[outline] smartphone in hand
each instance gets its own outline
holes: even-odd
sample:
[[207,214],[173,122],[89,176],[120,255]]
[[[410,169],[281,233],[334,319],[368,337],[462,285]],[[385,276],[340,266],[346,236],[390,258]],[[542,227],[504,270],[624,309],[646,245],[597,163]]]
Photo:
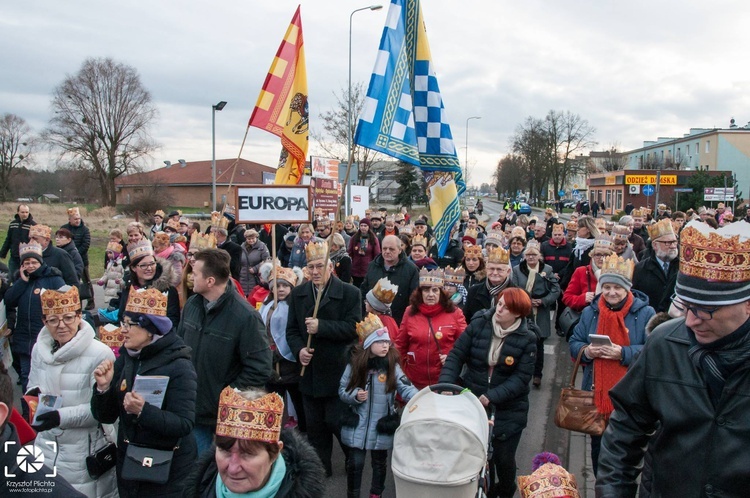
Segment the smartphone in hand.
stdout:
[[590,344],[594,346],[612,346],[613,344],[609,336],[605,335],[593,334],[589,334]]

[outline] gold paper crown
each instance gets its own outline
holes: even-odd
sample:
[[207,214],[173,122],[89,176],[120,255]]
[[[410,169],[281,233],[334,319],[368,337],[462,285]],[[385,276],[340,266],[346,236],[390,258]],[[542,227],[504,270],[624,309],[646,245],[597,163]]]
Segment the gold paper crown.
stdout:
[[511,232],[510,237],[510,238],[517,237],[524,238],[522,239],[526,240],[526,234],[527,236],[526,230],[522,227],[514,227]]
[[111,251],[117,253],[122,253],[123,246],[120,243],[116,242],[109,242],[106,247],[106,251]]
[[128,256],[131,261],[147,256],[153,256],[154,252],[151,243],[146,239],[142,239],[142,240],[128,245]]
[[426,250],[429,246],[427,238],[425,236],[417,234],[412,239],[412,244],[411,242],[412,247],[416,245],[420,245],[424,247],[425,247]]
[[[297,285],[297,276],[294,272],[292,268],[287,268],[276,265],[276,278],[287,282],[293,287]],[[273,279],[273,275],[271,272],[269,279]]]
[[315,242],[311,241],[306,245],[305,249],[307,257],[307,262],[321,259],[325,259],[327,254],[327,245],[323,242]]
[[577,232],[578,226],[578,225],[577,221],[575,221],[571,220],[567,222],[566,227],[567,230]]
[[213,233],[206,235],[199,233],[196,229],[191,236],[189,248],[191,251],[196,250],[198,251],[211,248],[216,248],[217,244],[215,237]]
[[462,238],[463,240],[463,237],[468,237],[475,240],[476,242],[478,231],[479,230],[472,228],[467,228],[464,232],[464,234]]
[[505,236],[504,232],[498,228],[496,229],[491,229],[487,234],[485,240],[485,244],[489,242],[499,246],[503,245],[504,240]]
[[169,219],[166,224],[165,229],[168,228],[172,229],[176,232],[178,232],[180,228],[180,224],[179,221],[176,221],[172,219]]
[[632,278],[635,264],[632,259],[625,260],[621,257],[613,253],[605,259],[601,269],[600,277],[606,274],[614,274],[619,275],[632,282]]
[[29,254],[34,254],[42,258],[43,256],[43,251],[41,245],[37,242],[32,240],[27,243],[19,243],[19,258],[23,259],[24,255]]
[[152,245],[154,249],[154,252],[161,252],[170,245],[170,238],[168,233],[162,232],[157,232],[153,238]]
[[545,214],[548,214],[553,216],[555,215],[555,211],[551,208],[549,208],[549,207],[545,209]]
[[67,208],[67,213],[69,217],[71,216],[80,217],[80,211],[78,207]]
[[483,259],[482,251],[482,247],[478,245],[471,245],[464,250],[464,256],[465,258],[470,257],[474,257],[478,258]]
[[612,229],[612,235],[615,240],[621,239],[619,240],[627,240],[630,236],[630,228],[626,226],[620,225],[615,225]]
[[78,290],[76,286],[71,286],[66,291],[62,292],[57,290],[43,289],[40,295],[43,315],[47,316],[54,315],[58,315],[77,312],[81,310],[81,303]]
[[611,237],[605,234],[597,236],[593,245],[592,251],[599,249],[603,249],[608,251],[612,251],[613,241]]
[[399,288],[399,286],[392,284],[388,278],[383,277],[377,281],[372,290],[373,294],[377,300],[384,304],[388,305],[392,303],[395,298]]
[[230,221],[225,217],[221,213],[217,211],[213,211],[211,214],[211,226],[215,228],[222,228],[226,229]]
[[680,232],[680,273],[689,276],[716,283],[734,283],[750,281],[750,239],[740,240],[740,235],[725,236],[712,229],[708,234],[704,234],[694,227],[689,225]]
[[[660,203],[659,205],[658,203],[657,209],[663,211],[667,210],[667,205],[662,203]],[[723,205],[722,206],[723,208]]]
[[670,235],[675,237],[675,233],[670,219],[663,219],[663,220],[648,226],[647,229],[651,240],[655,240],[661,237]]
[[551,463],[546,463],[542,465],[530,475],[517,477],[519,492],[522,498],[550,498],[559,497],[580,498],[575,477],[573,474],[567,472],[562,466]]
[[541,246],[537,240],[533,239],[528,241],[525,248],[524,252],[528,252],[529,250],[534,251],[541,253]]
[[30,227],[29,232],[29,238],[37,237],[41,237],[49,239],[51,238],[51,230],[49,226],[37,224]]
[[356,330],[361,343],[371,334],[377,331],[385,328],[385,327],[380,318],[376,315],[372,313],[368,313],[364,320],[361,321],[356,324]]
[[407,224],[402,227],[399,228],[399,234],[412,235],[414,231],[414,225],[410,224]]
[[594,223],[596,227],[599,231],[600,233],[604,233],[606,230],[606,220],[603,219],[605,218],[594,218]]
[[564,231],[565,229],[565,225],[561,223],[553,223],[552,227],[552,231]]
[[220,394],[216,431],[216,436],[225,436],[237,439],[274,443],[278,442],[279,438],[284,407],[284,403],[281,397],[276,393],[270,393],[252,401],[245,398],[237,391],[228,385]]
[[454,269],[448,265],[444,270],[445,280],[446,283],[451,283],[455,285],[463,284],[466,274],[465,270],[461,265]]
[[166,217],[165,216],[165,212],[162,210],[156,210],[154,214],[154,216],[160,216],[162,218]]
[[166,316],[167,312],[167,306],[168,298],[166,293],[163,293],[154,288],[131,290],[126,304],[125,311],[129,312],[162,316]]
[[111,348],[119,348],[124,343],[124,337],[121,328],[119,327],[109,330],[104,326],[99,326],[99,339],[102,343]]
[[185,217],[181,217],[179,220],[179,225],[185,224],[186,225],[190,225],[190,221],[189,218]]
[[432,287],[443,287],[444,283],[444,272],[440,268],[429,271],[425,268],[422,268],[419,273],[419,286]]
[[488,251],[487,259],[487,263],[500,264],[506,265],[510,264],[510,252],[501,247],[497,247]]

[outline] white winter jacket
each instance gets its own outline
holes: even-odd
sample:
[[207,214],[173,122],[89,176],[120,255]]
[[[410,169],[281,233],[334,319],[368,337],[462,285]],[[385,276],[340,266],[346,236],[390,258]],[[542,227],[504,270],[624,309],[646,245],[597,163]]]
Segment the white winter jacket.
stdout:
[[[56,466],[58,473],[80,492],[90,497],[106,498],[117,497],[115,468],[93,481],[88,474],[85,461],[87,456],[108,444],[90,409],[94,381],[93,371],[105,359],[115,360],[112,350],[97,340],[93,329],[86,321],[82,321],[79,333],[53,354],[52,351],[54,341],[46,325],[41,331],[32,352],[28,389],[39,388],[41,393],[62,396],[63,406],[59,411],[61,423],[59,427],[38,433],[35,445],[44,452],[45,463],[50,467]],[[56,442],[56,451],[46,442]]]

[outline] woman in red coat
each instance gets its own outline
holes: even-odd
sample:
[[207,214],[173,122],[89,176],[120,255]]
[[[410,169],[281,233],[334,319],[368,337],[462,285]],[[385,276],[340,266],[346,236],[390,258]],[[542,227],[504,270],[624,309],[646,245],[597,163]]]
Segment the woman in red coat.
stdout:
[[605,235],[598,237],[595,241],[590,253],[591,260],[589,264],[575,269],[570,281],[563,294],[562,299],[564,305],[571,308],[575,311],[580,312],[592,302],[597,292],[598,276],[600,272],[600,267],[603,263],[605,258],[613,253],[613,247],[611,238]]
[[401,356],[405,374],[418,389],[437,383],[443,365],[456,340],[466,327],[466,322],[462,311],[454,305],[450,298],[443,290],[444,276],[441,269],[431,271],[421,270],[419,276],[419,286],[411,295],[409,307],[403,316],[398,336],[396,337],[395,344]]

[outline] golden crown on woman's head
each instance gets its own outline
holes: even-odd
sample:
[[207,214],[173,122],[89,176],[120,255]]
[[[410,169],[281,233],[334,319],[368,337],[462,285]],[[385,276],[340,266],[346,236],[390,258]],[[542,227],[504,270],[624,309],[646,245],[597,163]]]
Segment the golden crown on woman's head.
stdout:
[[463,284],[466,274],[465,269],[461,266],[454,268],[447,266],[444,271],[445,279],[445,283],[451,283],[455,285]]
[[472,245],[467,247],[464,251],[464,256],[465,258],[470,257],[483,258],[481,246],[476,245]]
[[419,287],[443,287],[445,278],[443,270],[438,268],[430,271],[425,268],[422,268],[419,273]]
[[280,434],[284,407],[284,403],[281,397],[276,393],[271,393],[254,400],[248,400],[232,387],[228,386],[220,393],[216,430],[216,436],[226,436],[231,438],[272,443],[278,442]]
[[364,320],[361,321],[356,324],[356,330],[361,343],[372,333],[385,327],[381,320],[377,315],[372,313],[368,313]]
[[377,300],[384,304],[391,304],[395,298],[399,288],[399,286],[392,284],[389,279],[383,277],[377,281],[372,290],[373,294]]
[[606,274],[614,274],[622,276],[628,280],[632,280],[633,273],[635,264],[631,258],[626,260],[614,253],[604,259],[601,269],[601,275],[600,277]]
[[81,311],[81,303],[78,289],[74,286],[70,286],[66,291],[43,289],[40,295],[43,315],[47,316],[52,315],[59,315],[68,313]]

